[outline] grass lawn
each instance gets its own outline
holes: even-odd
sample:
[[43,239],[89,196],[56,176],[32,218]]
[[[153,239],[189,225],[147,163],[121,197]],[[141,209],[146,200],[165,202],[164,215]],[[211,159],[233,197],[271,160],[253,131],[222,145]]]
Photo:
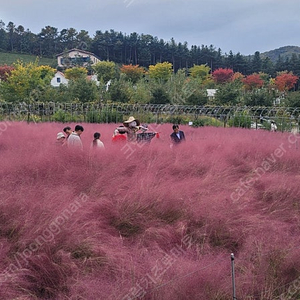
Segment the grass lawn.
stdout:
[[[0,52],[0,65],[10,65],[18,61],[19,60],[23,61],[24,63],[35,62],[38,56],[25,54],[12,53],[8,53]],[[46,58],[39,58],[39,64],[41,65],[45,65],[56,66],[56,59]]]

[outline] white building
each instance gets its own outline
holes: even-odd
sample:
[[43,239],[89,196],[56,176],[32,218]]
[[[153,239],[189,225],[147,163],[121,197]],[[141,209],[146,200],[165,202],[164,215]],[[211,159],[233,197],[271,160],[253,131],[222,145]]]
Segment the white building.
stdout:
[[98,87],[100,84],[100,82],[98,80],[97,75],[93,74],[95,75],[91,75],[87,76],[87,79],[91,81],[94,81]]
[[[69,80],[65,77],[64,73],[57,71],[53,78],[51,80],[51,86],[56,87],[60,86],[61,84],[68,85]],[[97,75],[88,75],[87,77],[87,81],[88,80],[95,82],[98,87],[100,83],[97,78]]]
[[213,100],[215,97],[215,95],[217,91],[217,89],[207,89],[206,92],[207,90],[207,95],[209,99],[209,100]]
[[62,72],[58,71],[57,71],[53,78],[51,80],[51,86],[56,87],[60,86],[60,84],[63,84],[68,85],[68,82],[69,80],[65,78],[64,74]]
[[95,64],[99,62],[100,62],[100,60],[97,56],[90,52],[74,48],[74,49],[69,50],[64,52],[57,55],[57,63],[59,67],[62,67],[72,65],[80,65],[85,66],[89,64]]

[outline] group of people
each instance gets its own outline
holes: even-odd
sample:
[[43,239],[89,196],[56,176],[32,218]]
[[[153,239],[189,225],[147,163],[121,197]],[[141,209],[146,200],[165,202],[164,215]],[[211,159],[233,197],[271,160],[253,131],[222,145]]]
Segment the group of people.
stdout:
[[[149,132],[146,124],[141,125],[140,121],[132,116],[128,120],[124,121],[122,125],[118,126],[114,131],[112,138],[112,142],[115,143],[133,142],[140,143],[150,143],[153,137],[159,137],[159,132]],[[81,135],[85,129],[80,125],[75,125],[74,131],[68,126],[63,128],[63,132],[57,132],[57,144],[59,145],[66,146],[72,148],[78,148],[83,149],[83,145],[81,139]],[[179,125],[175,124],[172,127],[173,131],[170,136],[172,144],[170,145],[175,145],[180,143],[185,140],[185,136],[183,131],[179,130]],[[90,148],[93,149],[105,149],[104,144],[101,140],[101,135],[99,132],[95,132],[93,136],[94,138],[91,143]]]
[[[71,148],[78,148],[83,149],[83,145],[81,139],[81,134],[82,134],[84,130],[83,126],[79,125],[76,125],[74,131],[68,126],[63,129],[63,132],[58,132],[57,135],[57,143],[58,145],[67,146]],[[94,138],[91,144],[91,148],[104,149],[104,145],[102,141],[100,139],[101,135],[98,131],[94,133]]]

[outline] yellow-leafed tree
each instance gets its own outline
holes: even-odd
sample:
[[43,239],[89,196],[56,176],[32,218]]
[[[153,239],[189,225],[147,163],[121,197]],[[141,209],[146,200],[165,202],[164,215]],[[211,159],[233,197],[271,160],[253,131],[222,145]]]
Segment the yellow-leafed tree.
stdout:
[[173,64],[166,62],[162,62],[164,63],[158,63],[155,65],[150,65],[149,68],[149,74],[150,78],[152,78],[158,81],[167,81],[171,76],[173,72],[172,65]]
[[38,62],[33,63],[31,62],[26,64],[20,61],[14,64],[14,68],[11,72],[6,81],[1,82],[0,89],[2,97],[5,101],[12,102],[20,102],[24,101],[27,102],[31,100],[31,96],[46,87],[50,85],[51,80],[55,73],[55,69],[48,66],[38,66]]
[[70,68],[65,71],[65,77],[68,79],[72,80],[76,80],[81,78],[85,78],[87,74],[87,69],[83,67],[72,67],[74,68]]

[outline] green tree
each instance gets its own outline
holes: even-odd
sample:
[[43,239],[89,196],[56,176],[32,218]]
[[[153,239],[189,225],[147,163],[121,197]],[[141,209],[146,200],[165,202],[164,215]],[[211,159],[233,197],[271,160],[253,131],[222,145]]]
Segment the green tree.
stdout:
[[56,48],[58,36],[58,29],[50,26],[46,26],[46,27],[42,29],[38,36],[39,36],[41,47],[41,55],[50,56],[58,50]]
[[165,90],[169,97],[172,104],[185,104],[187,99],[193,92],[188,85],[188,81],[185,74],[185,70],[184,69],[180,69],[177,73],[173,73],[167,82],[161,84],[161,88]]
[[129,102],[130,98],[129,92],[128,85],[125,81],[116,81],[112,83],[109,89],[109,93],[110,99],[111,100],[115,102],[120,102],[125,103]]
[[238,88],[234,82],[228,82],[230,83],[223,84],[218,87],[215,97],[215,100],[216,104],[225,105],[236,105],[239,101],[240,94],[241,90]]
[[114,62],[108,61],[101,61],[97,63],[92,67],[97,75],[98,80],[104,83],[106,83],[110,80],[111,80],[115,79],[118,74],[117,75],[116,65]]
[[286,70],[286,66],[284,61],[281,55],[279,55],[277,60],[275,66],[276,71],[278,72]]
[[147,35],[142,34],[140,37],[138,51],[139,49],[139,58],[138,60],[140,65],[147,65],[147,66],[151,64],[151,50],[150,52],[151,45],[153,42],[153,38],[152,36],[147,34]]
[[13,22],[9,22],[6,28],[7,32],[8,39],[9,41],[9,48],[7,48],[11,51],[14,51],[15,46],[16,42],[16,27],[14,23]]
[[208,98],[206,90],[198,90],[194,91],[187,99],[186,105],[198,105],[202,106],[207,104],[209,99]]
[[6,50],[7,46],[7,35],[5,29],[5,24],[1,19],[0,22],[0,49],[2,50]]
[[269,90],[264,88],[262,89],[254,89],[244,95],[244,101],[245,105],[250,106],[272,106],[273,102],[273,94],[269,92]]
[[72,28],[64,29],[61,33],[61,37],[63,41],[64,45],[64,48],[69,49],[75,48],[74,47],[76,43],[76,38],[78,34],[78,33],[75,28],[70,27]]
[[233,69],[235,64],[235,56],[233,54],[232,50],[230,50],[228,55],[225,56],[225,64],[227,69]]
[[286,104],[290,107],[300,107],[300,91],[295,91],[297,92],[289,92],[286,96]]
[[234,65],[233,69],[236,73],[237,72],[245,74],[247,73],[247,62],[244,56],[243,56],[239,53],[237,53],[234,58]]
[[54,87],[50,86],[49,89],[47,87],[46,92],[43,96],[43,101],[48,102],[52,101],[53,102],[68,103],[73,101],[73,96],[71,95],[69,86],[65,85],[66,84],[62,84],[57,87]]
[[298,76],[300,76],[300,57],[299,53],[297,56],[295,53],[293,53],[290,60],[289,69],[292,73]]
[[76,36],[77,48],[82,50],[86,50],[90,47],[91,41],[91,39],[88,34],[88,31],[84,30],[81,30]]
[[239,112],[234,115],[234,116],[229,119],[228,124],[230,126],[235,127],[250,128],[251,126],[251,117],[247,111],[242,111],[244,112]]
[[68,90],[71,96],[72,100],[72,101],[77,100],[81,102],[89,102],[97,100],[98,95],[97,91],[97,87],[95,83],[95,82],[86,79],[86,78],[81,77],[74,80],[70,80]]
[[37,94],[38,99],[36,99],[40,102],[58,102],[62,103],[65,102],[67,103],[72,101],[72,98],[69,91],[69,87],[66,85],[61,84],[60,86],[56,87],[50,86],[52,85],[46,86],[45,86],[40,94]]
[[152,97],[150,101],[150,103],[155,104],[166,104],[170,103],[170,98],[169,96],[163,88],[158,86],[152,92]]
[[129,102],[135,104],[133,103],[145,104],[149,103],[151,99],[151,93],[150,88],[148,82],[144,79],[140,79],[136,84],[132,85],[128,88],[129,94],[130,99]]
[[262,61],[260,56],[260,52],[258,51],[256,51],[253,58],[251,62],[252,66],[252,73],[259,73],[261,71],[262,67]]
[[262,72],[263,72],[271,76],[273,76],[275,71],[274,65],[273,64],[270,58],[268,57],[267,57],[262,60]]

